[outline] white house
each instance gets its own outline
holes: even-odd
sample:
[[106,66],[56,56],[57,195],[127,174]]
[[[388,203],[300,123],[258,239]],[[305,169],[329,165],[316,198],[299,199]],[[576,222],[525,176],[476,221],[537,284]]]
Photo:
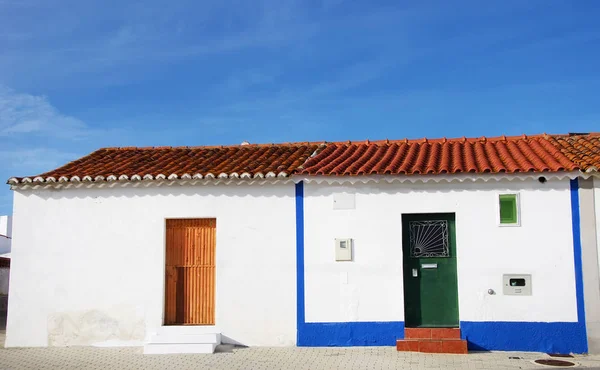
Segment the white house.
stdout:
[[145,353],[212,352],[218,342],[255,346],[341,346],[396,345],[399,350],[463,353],[470,349],[587,353],[600,350],[600,282],[599,275],[600,205],[600,133],[488,138],[387,141],[351,143],[303,143],[214,147],[106,148],[39,176],[8,179],[14,194],[14,219],[10,293],[6,346],[121,345],[144,346]]
[[0,329],[5,328],[8,303],[9,280],[10,274],[10,254],[11,246],[12,224],[12,216],[0,216]]
[[0,257],[10,257],[11,244],[12,228],[12,216],[0,216]]

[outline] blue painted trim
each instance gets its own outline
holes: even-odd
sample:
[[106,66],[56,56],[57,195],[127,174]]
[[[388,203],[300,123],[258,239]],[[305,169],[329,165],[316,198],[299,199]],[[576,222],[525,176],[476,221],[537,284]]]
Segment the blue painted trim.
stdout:
[[585,332],[585,325],[576,322],[472,322],[460,321],[461,337],[468,341],[468,348],[472,350],[531,351],[551,353],[587,353],[587,342]]
[[572,221],[573,248],[577,312],[577,322],[471,322],[460,321],[461,336],[468,341],[469,349],[476,350],[536,351],[552,353],[587,353],[588,349],[585,316],[583,281],[579,199],[579,187],[577,178],[570,181],[570,193]]
[[[575,275],[576,281],[577,322],[478,322],[460,321],[462,338],[467,340],[471,350],[536,351],[552,353],[587,353],[588,349],[585,321],[580,225],[578,182],[576,178],[570,182]],[[297,297],[297,346],[363,346],[394,345],[397,339],[402,339],[404,335],[404,322],[353,322],[331,323],[305,323],[304,253],[304,191],[303,182],[295,185],[296,217]]]
[[352,346],[395,346],[397,339],[402,339],[404,335],[404,322],[345,322],[341,323],[305,323],[299,331],[297,346],[302,346],[319,347],[324,346],[329,347]]
[[585,345],[584,353],[588,352],[587,335],[585,317],[585,311],[583,279],[582,253],[580,221],[579,190],[578,178],[570,180],[570,186],[571,200],[573,240],[576,289],[577,313],[578,323],[582,328],[582,334]]
[[302,181],[295,185],[296,235],[296,278],[297,300],[297,346],[394,346],[397,339],[402,339],[404,335],[404,322],[352,322],[330,323],[306,323],[305,316],[304,256],[304,186]]
[[295,185],[296,226],[296,277],[297,299],[297,342],[300,343],[300,337],[305,321],[305,302],[304,275],[304,191],[303,182],[301,181]]

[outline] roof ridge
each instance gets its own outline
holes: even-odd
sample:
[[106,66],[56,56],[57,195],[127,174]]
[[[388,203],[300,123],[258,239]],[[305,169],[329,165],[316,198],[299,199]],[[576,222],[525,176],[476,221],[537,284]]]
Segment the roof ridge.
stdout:
[[122,150],[149,150],[184,149],[213,149],[240,148],[254,148],[261,147],[284,146],[294,146],[317,145],[326,144],[326,141],[304,141],[300,142],[293,142],[271,143],[242,144],[213,145],[180,146],[149,146],[139,147],[135,146],[119,147],[103,147],[96,150],[113,150],[117,151]]
[[137,146],[115,147],[103,147],[96,150],[162,150],[173,149],[177,150],[190,149],[212,149],[243,148],[281,146],[297,146],[310,145],[333,144],[344,144],[348,145],[357,144],[379,144],[410,143],[463,142],[510,141],[552,137],[557,138],[569,137],[590,136],[594,137],[600,136],[600,132],[591,132],[589,133],[579,133],[549,134],[545,133],[529,135],[524,134],[507,136],[506,135],[494,136],[486,136],[456,137],[452,138],[444,137],[431,138],[427,137],[416,138],[386,139],[370,140],[372,139],[355,140],[325,141],[327,140],[315,141],[283,142],[277,143],[228,144],[220,145],[204,145],[182,146]]

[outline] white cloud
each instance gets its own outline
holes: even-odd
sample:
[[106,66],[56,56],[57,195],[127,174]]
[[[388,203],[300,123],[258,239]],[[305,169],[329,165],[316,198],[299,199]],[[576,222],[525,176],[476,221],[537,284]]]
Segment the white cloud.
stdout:
[[84,122],[76,118],[61,113],[53,106],[50,103],[45,96],[37,96],[24,93],[19,93],[9,88],[0,86],[0,136],[13,136],[25,134],[35,134],[54,137],[75,139],[85,137],[88,133],[88,127]]
[[10,176],[29,176],[41,173],[58,167],[64,164],[81,156],[74,153],[66,152],[50,148],[36,148],[34,149],[24,149],[5,151],[7,150],[0,151],[0,162],[4,170],[8,169],[11,173]]

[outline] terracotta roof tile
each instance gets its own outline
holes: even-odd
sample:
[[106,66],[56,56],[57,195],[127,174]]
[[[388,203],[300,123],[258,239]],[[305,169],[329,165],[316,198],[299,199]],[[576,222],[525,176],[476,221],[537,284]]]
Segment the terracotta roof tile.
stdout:
[[582,171],[596,170],[600,169],[600,133],[594,133],[592,134],[586,134],[558,135],[550,137],[549,140],[554,146],[559,151],[570,161],[575,163]]
[[488,138],[429,139],[356,143],[328,143],[325,149],[307,161],[299,173],[309,175],[318,175],[417,174],[494,173],[543,172],[571,171],[592,166],[591,162],[600,165],[600,157],[598,153],[600,142],[596,134],[589,134],[576,140],[572,137],[563,135],[549,136],[548,135]]
[[588,134],[549,135],[485,138],[429,139],[389,141],[341,142],[331,143],[302,143],[205,147],[104,148],[56,169],[34,177],[9,179],[9,183],[27,182],[96,181],[134,180],[164,178],[248,177],[289,176],[294,174],[346,176],[351,175],[402,175],[425,174],[552,172],[580,170],[585,171],[600,169],[600,133]]
[[235,173],[240,177],[245,173],[252,177],[259,176],[266,176],[269,172],[274,176],[290,176],[297,167],[318,150],[319,146],[313,143],[295,144],[247,145],[220,147],[203,147],[111,148],[103,148],[54,170],[44,173],[32,178],[41,177],[45,181],[51,177],[58,181],[62,176],[71,179],[74,175],[82,179],[87,175],[94,179],[98,176],[106,178],[112,175],[118,178],[124,175],[130,179],[135,175],[142,177],[149,175],[155,178],[161,174],[167,178],[174,173],[178,178],[184,175],[205,177],[209,175],[216,177],[225,173],[229,177]]

